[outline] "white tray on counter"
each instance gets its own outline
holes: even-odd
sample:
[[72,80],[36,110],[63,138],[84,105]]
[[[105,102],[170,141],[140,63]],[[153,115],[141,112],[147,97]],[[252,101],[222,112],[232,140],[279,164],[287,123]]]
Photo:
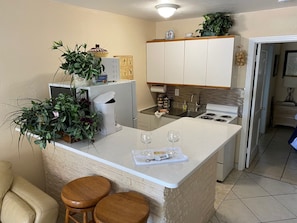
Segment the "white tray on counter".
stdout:
[[170,163],[183,162],[188,160],[187,156],[183,154],[181,148],[160,148],[162,149],[157,149],[137,150],[132,150],[132,155],[136,165],[152,165]]

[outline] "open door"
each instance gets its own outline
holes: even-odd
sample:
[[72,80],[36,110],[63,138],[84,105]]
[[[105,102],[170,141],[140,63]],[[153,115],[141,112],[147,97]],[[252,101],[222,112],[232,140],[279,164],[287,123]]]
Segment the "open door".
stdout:
[[262,110],[263,94],[266,70],[268,58],[269,53],[267,48],[264,45],[258,44],[257,49],[256,61],[254,73],[253,89],[250,114],[248,133],[246,164],[246,168],[249,168],[250,163],[258,152],[258,144],[260,133],[260,127]]
[[268,129],[270,124],[272,124],[270,118],[271,120],[271,103],[272,99],[271,95],[273,90],[271,89],[272,75],[274,67],[275,57],[275,45],[273,44],[264,44],[266,45],[262,45],[262,50],[267,48],[268,54],[266,65],[265,74],[264,85],[263,92],[261,121],[260,128],[260,132],[261,136],[266,133],[267,129]]

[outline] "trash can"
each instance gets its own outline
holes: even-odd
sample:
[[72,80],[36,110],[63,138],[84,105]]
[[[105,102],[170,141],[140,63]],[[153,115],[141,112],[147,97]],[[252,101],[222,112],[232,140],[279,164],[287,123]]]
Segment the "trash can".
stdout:
[[100,131],[102,135],[108,135],[113,133],[116,132],[115,110],[115,104],[116,102],[114,98],[116,92],[110,91],[96,97],[93,101],[94,103],[94,107],[96,112],[101,112],[103,117],[103,124]]

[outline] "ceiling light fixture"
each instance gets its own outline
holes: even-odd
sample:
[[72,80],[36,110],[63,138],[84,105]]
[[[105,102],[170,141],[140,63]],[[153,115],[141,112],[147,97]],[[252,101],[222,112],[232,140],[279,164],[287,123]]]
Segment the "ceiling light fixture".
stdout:
[[175,4],[167,3],[165,4],[160,4],[155,6],[155,7],[158,11],[159,15],[165,18],[167,18],[171,17],[180,6]]

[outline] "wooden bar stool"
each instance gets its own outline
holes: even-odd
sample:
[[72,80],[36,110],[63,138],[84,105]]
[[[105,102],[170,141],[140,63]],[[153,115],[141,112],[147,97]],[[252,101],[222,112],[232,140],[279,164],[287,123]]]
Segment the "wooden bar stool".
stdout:
[[111,184],[109,180],[103,177],[99,176],[89,176],[85,177],[79,178],[68,183],[62,188],[61,197],[65,205],[66,209],[65,219],[65,223],[68,223],[70,218],[73,222],[79,223],[79,221],[72,216],[78,213],[82,213],[83,217],[83,223],[88,223],[88,212],[91,212],[92,218],[92,222],[94,222],[93,213],[94,209],[96,205],[101,199],[109,194],[111,188]]
[[146,223],[149,215],[149,206],[148,202],[143,195],[136,192],[124,192],[120,193],[117,193],[107,196],[99,201],[95,208],[94,213],[94,218],[96,223]]

